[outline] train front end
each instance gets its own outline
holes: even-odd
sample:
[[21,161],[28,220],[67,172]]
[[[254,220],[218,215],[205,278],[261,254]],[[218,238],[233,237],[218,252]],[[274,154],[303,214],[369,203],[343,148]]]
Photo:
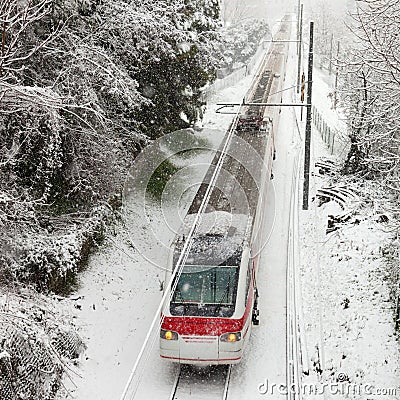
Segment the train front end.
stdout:
[[[160,351],[161,357],[171,361],[186,364],[202,365],[231,364],[239,363],[243,354],[245,338],[242,327],[234,324],[228,325],[225,321],[215,320],[211,322],[210,320],[204,321],[197,319],[182,318],[178,319],[166,318],[160,333]],[[212,326],[212,331],[208,329]]]
[[[163,311],[160,333],[160,356],[174,362],[199,365],[232,364],[240,362],[250,333],[253,299],[253,294],[250,288],[252,280],[251,265],[247,243],[248,216],[237,218],[243,223],[221,235],[200,234],[195,237],[189,254],[184,265],[174,279]],[[181,247],[178,242],[175,252],[174,263],[180,253]]]

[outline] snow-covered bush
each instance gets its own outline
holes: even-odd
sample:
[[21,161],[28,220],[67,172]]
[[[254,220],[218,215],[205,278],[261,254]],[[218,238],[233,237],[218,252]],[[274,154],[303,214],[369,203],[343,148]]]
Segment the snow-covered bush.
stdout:
[[61,384],[62,375],[65,369],[70,367],[71,361],[77,358],[84,349],[85,345],[77,333],[70,319],[60,315],[56,308],[60,304],[54,304],[54,300],[48,298],[44,299],[27,290],[23,290],[18,293],[8,292],[0,297],[1,314],[0,319],[0,398],[10,400],[30,399],[53,400]]
[[53,290],[59,292],[65,287],[72,286],[81,257],[82,239],[77,232],[73,232],[60,236],[31,236],[23,237],[20,246],[21,255],[18,260],[18,266],[14,273],[19,280],[36,283],[41,290]]
[[27,224],[23,230],[14,229],[13,239],[8,241],[8,253],[15,256],[7,260],[3,258],[0,266],[9,280],[15,280],[33,285],[35,289],[44,292],[52,291],[57,293],[66,294],[77,287],[77,275],[86,265],[90,252],[95,244],[99,244],[103,239],[106,221],[111,214],[109,209],[105,207],[100,207],[93,211],[91,217],[79,218],[75,221],[61,220],[57,218],[46,219],[46,217],[40,216],[39,224],[42,226],[33,228]]
[[244,19],[236,24],[224,28],[222,32],[223,40],[221,49],[223,57],[221,68],[225,68],[230,71],[236,67],[234,66],[241,66],[247,62],[256,52],[259,45],[262,39],[269,37],[270,33],[269,27],[266,21],[261,19]]

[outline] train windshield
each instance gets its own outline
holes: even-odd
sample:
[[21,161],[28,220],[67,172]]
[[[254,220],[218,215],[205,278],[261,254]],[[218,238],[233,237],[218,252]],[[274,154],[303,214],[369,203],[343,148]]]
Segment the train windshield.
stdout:
[[185,265],[180,276],[174,292],[170,306],[170,311],[172,315],[202,316],[231,317],[234,311],[236,298],[237,285],[239,266],[203,266]]

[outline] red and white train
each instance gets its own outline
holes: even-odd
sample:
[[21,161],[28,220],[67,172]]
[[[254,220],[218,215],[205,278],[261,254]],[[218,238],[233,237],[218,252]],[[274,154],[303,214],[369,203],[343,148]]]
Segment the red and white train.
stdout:
[[[266,134],[256,139],[263,145],[263,156],[259,157],[258,191],[249,192],[255,198],[250,201],[256,205],[249,213],[234,213],[220,210],[207,212],[203,214],[182,267],[172,283],[171,288],[167,294],[161,317],[160,342],[160,354],[162,358],[185,364],[207,365],[218,364],[235,364],[241,361],[245,347],[249,340],[252,324],[258,325],[257,291],[256,280],[260,252],[263,245],[265,222],[264,215],[274,152],[273,128],[272,123]],[[169,258],[165,282],[169,282],[182,252],[184,244],[194,220],[195,214],[188,214],[185,219],[185,223],[175,241]],[[253,132],[246,135],[255,137]]]
[[[241,360],[245,346],[250,335],[251,323],[258,323],[255,280],[256,270],[250,255],[250,248],[252,217],[241,214],[234,215],[223,211],[214,211],[204,215],[181,273],[173,284],[174,290],[169,293],[168,302],[164,308],[160,336],[160,351],[161,357],[177,362],[188,364],[228,364],[237,363]],[[176,263],[184,242],[184,234],[177,239],[169,265]],[[221,228],[225,221],[230,226],[225,233]],[[208,230],[206,221],[212,221],[216,224]]]

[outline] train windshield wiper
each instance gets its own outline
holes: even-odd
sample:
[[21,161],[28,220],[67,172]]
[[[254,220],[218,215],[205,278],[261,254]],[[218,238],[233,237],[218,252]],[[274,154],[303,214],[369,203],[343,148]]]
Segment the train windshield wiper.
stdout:
[[225,299],[225,297],[228,298],[230,289],[230,278],[229,276],[228,282],[224,291],[218,304],[216,308],[215,307],[214,315],[217,315],[221,307],[223,302]]
[[[177,302],[183,303],[185,302],[185,298],[184,298],[180,289],[178,285],[177,285],[175,289],[174,295],[173,298],[173,302],[175,303],[179,303]],[[178,301],[177,296],[179,296],[180,300],[181,301]]]

